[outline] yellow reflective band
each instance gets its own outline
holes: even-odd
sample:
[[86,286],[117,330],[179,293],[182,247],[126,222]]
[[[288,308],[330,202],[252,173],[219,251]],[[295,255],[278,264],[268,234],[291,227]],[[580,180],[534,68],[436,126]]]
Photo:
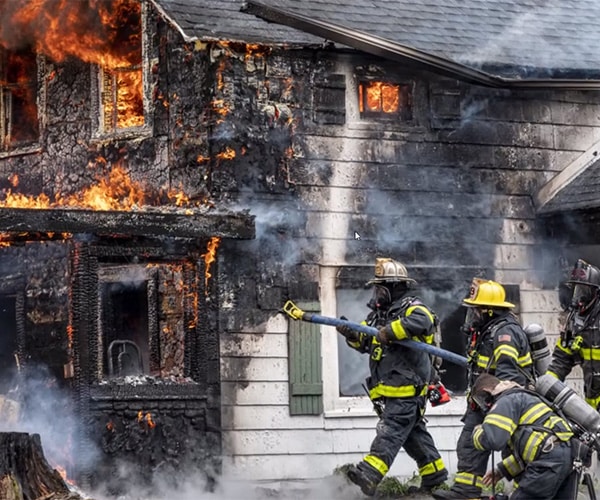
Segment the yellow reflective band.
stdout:
[[[378,384],[368,392],[372,400],[379,397],[394,397],[398,398],[413,397],[417,395],[417,392],[415,386],[390,386],[382,384]],[[424,386],[419,395],[422,396],[427,393],[427,386]]]
[[407,338],[408,338],[408,336],[402,324],[400,319],[399,319],[392,321],[390,325],[393,332],[395,336],[398,340],[403,340]]
[[518,423],[526,425],[534,422],[544,415],[553,411],[545,403],[541,403],[541,402],[528,409],[521,417]]
[[490,358],[486,356],[480,355],[478,355],[477,358],[476,363],[477,361],[477,366],[481,368],[487,368],[489,361]]
[[347,340],[347,344],[352,347],[355,348],[359,348],[361,344],[361,342],[359,341],[351,341]]
[[519,358],[518,359],[518,365],[521,367],[525,367],[531,365],[533,362],[533,360],[530,353],[527,353],[527,354]]
[[405,314],[405,316],[409,316],[414,310],[418,309],[424,312],[432,324],[436,321],[431,313],[425,306],[421,305],[416,305],[408,308]]
[[599,396],[595,398],[587,398],[586,396],[585,400],[587,403],[595,409],[598,409],[598,407],[600,403],[600,396]]
[[515,360],[518,363],[518,352],[516,348],[512,346],[504,344],[500,344],[494,351],[493,355],[494,359],[494,363],[497,363],[498,359],[503,355]]
[[579,351],[580,356],[585,360],[600,360],[600,350],[599,348],[589,347],[582,347]]
[[561,350],[567,354],[571,356],[573,355],[573,351],[569,348],[562,345],[562,342],[558,341],[556,344],[556,347]]
[[377,470],[383,476],[385,476],[389,468],[384,461],[377,457],[373,455],[366,455],[363,460]]
[[527,441],[524,448],[522,455],[523,460],[528,464],[534,460],[540,445],[543,443],[548,436],[548,434],[537,431],[533,431]]
[[502,415],[494,414],[489,414],[484,418],[484,423],[495,426],[507,432],[512,435],[515,430],[517,426],[514,421],[509,418]]
[[445,469],[445,466],[442,459],[440,458],[432,462],[431,462],[422,467],[419,468],[419,474],[422,476],[426,476]]
[[549,370],[548,371],[547,369],[546,374],[548,374],[552,376],[557,379],[559,379],[558,375],[556,373]]
[[455,477],[455,483],[467,485],[471,486],[475,486],[482,489],[485,487],[482,480],[482,476],[477,476],[471,473],[465,472],[458,472]]
[[502,461],[504,466],[511,476],[517,476],[523,469],[521,465],[513,454]]
[[480,440],[483,433],[483,429],[481,427],[477,427],[474,431],[472,435],[473,437],[473,444],[476,450],[482,451],[485,450],[481,444]]

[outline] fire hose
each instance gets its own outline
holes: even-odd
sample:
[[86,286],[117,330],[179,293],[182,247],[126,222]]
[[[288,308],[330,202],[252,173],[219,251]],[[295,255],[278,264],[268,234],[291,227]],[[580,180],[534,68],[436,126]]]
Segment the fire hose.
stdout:
[[[291,319],[333,326],[347,326],[359,332],[374,336],[378,333],[378,329],[370,326],[346,320],[306,312],[299,308],[291,301],[287,301],[282,309]],[[468,363],[467,358],[450,351],[428,344],[408,339],[403,340],[396,341],[411,349],[423,351],[458,365],[466,367]]]

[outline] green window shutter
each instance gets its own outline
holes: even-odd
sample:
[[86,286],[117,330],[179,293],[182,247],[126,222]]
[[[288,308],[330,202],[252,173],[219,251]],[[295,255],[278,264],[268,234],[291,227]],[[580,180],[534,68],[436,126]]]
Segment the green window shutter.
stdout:
[[[289,324],[289,369],[290,415],[318,415],[323,413],[321,351],[321,345],[320,324],[291,320]],[[299,308],[307,312],[317,312],[320,306],[317,302],[297,303]]]

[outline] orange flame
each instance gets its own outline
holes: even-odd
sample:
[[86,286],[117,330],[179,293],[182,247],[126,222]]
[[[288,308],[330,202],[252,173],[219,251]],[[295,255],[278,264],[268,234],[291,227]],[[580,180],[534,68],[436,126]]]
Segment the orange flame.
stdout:
[[216,155],[216,158],[221,159],[231,159],[235,158],[236,155],[235,150],[227,146],[226,150]]
[[[0,0],[0,19],[6,21],[0,24],[0,44],[10,51],[30,47],[59,63],[70,57],[75,57],[85,62],[97,65],[102,68],[102,89],[104,112],[104,126],[106,130],[144,125],[143,102],[141,28],[141,2],[137,0],[20,0]],[[50,73],[49,82],[54,77]]]
[[115,68],[140,64],[141,28],[141,2],[137,0],[114,0],[108,1],[86,0],[0,0],[0,17],[5,21],[0,26],[0,40],[4,46],[10,50],[29,45],[57,62],[61,62],[70,56],[107,68]]
[[211,238],[207,245],[207,253],[201,255],[203,256],[205,263],[205,295],[208,295],[208,287],[209,279],[213,276],[210,272],[210,268],[212,263],[216,260],[216,251],[221,240],[221,237],[211,237]]
[[137,421],[140,423],[144,423],[151,429],[155,427],[156,425],[152,418],[152,417],[151,413],[147,412],[144,416],[144,412],[140,410],[138,413],[137,417]]

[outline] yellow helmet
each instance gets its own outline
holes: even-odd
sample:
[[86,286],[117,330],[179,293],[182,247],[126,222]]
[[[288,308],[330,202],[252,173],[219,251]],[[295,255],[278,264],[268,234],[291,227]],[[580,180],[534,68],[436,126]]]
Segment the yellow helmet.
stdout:
[[416,281],[408,276],[407,271],[405,266],[399,262],[390,258],[376,258],[374,275],[374,278],[367,282],[367,285],[371,285],[381,283],[399,282],[416,283]]
[[502,285],[494,281],[477,278],[474,278],[471,285],[469,297],[463,300],[463,304],[470,306],[484,306],[502,308],[512,308],[516,305],[505,301],[505,290]]

